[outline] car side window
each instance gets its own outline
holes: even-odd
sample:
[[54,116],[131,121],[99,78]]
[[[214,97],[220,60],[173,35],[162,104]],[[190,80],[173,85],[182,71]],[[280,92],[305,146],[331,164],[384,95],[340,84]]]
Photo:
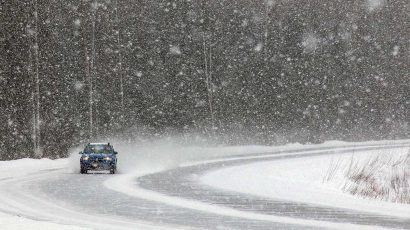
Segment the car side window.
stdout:
[[104,153],[108,153],[112,152],[111,147],[109,146],[105,146],[104,149]]

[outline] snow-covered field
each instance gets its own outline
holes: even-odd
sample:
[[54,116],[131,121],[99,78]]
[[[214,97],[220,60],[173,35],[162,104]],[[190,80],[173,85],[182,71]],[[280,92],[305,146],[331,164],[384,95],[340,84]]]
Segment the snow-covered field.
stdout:
[[[56,178],[66,179],[67,175],[80,183],[82,179],[97,178],[93,183],[107,189],[107,194],[111,191],[123,194],[125,198],[133,197],[151,202],[164,204],[167,208],[172,207],[194,210],[215,215],[307,226],[334,227],[340,230],[347,226],[358,229],[356,225],[342,225],[334,226],[329,222],[268,215],[246,212],[193,200],[188,200],[138,188],[135,179],[139,176],[174,168],[199,165],[222,161],[235,161],[239,159],[261,159],[256,163],[226,167],[210,171],[194,179],[195,183],[202,183],[215,188],[277,199],[303,202],[375,213],[383,215],[410,218],[410,205],[362,199],[342,192],[341,185],[345,182],[341,172],[336,172],[329,181],[325,179],[333,162],[348,161],[353,155],[364,158],[377,154],[388,154],[399,155],[408,152],[408,147],[362,151],[370,146],[381,146],[396,144],[410,144],[409,140],[399,141],[370,142],[362,143],[349,143],[334,141],[319,145],[305,145],[295,144],[277,147],[255,146],[219,147],[215,148],[197,147],[185,147],[169,144],[160,144],[143,147],[131,144],[114,144],[119,154],[119,166],[121,174],[103,177],[96,175],[78,175],[78,149],[74,150],[71,158],[56,160],[42,159],[38,160],[28,159],[0,162],[0,229],[113,229],[113,225],[118,229],[172,229],[181,228],[165,223],[147,223],[143,219],[130,221],[121,217],[94,214],[76,209],[74,204],[61,205],[63,201],[45,199],[46,194],[31,194],[31,187],[35,182]],[[294,155],[299,157],[267,161],[262,160],[270,154],[277,156],[285,156]],[[330,147],[333,154],[303,157],[303,155],[327,152]],[[80,188],[73,188],[81,193],[88,193]],[[41,189],[33,187],[33,191],[41,191]],[[341,152],[347,149],[352,151]]]
[[[331,164],[328,171],[328,175],[325,179],[330,182],[339,181],[346,181],[342,187],[342,190],[353,195],[361,196],[361,197],[398,203],[403,203],[410,204],[410,152],[403,151],[396,153],[387,151],[377,155],[371,154],[365,158],[360,154],[357,156],[352,156],[348,161],[345,159],[336,161]],[[338,176],[338,178],[333,177]]]
[[[346,183],[346,178],[342,167],[348,165],[352,157],[360,161],[366,162],[370,158],[385,155],[392,155],[398,157],[408,154],[409,148],[405,148],[364,151],[358,152],[350,152],[339,154],[316,156],[305,158],[288,159],[254,163],[226,168],[210,172],[204,175],[200,179],[202,183],[221,189],[278,199],[288,200],[356,210],[368,212],[372,212],[383,215],[389,215],[410,218],[410,205],[406,204],[393,203],[370,199],[366,199],[345,193],[342,188]],[[336,169],[330,181],[327,178],[336,161],[342,168]]]
[[40,230],[90,230],[89,228],[85,228],[71,225],[67,225],[51,223],[47,221],[42,221],[34,220],[14,215],[9,215],[2,213],[0,213],[0,225],[2,230],[17,230],[21,229]]
[[[20,215],[20,211],[16,209],[8,203],[11,200],[2,200],[6,198],[2,196],[0,207],[0,229],[5,230],[16,230],[20,229],[41,230],[55,230],[59,229],[64,230],[87,230],[90,228],[85,228],[72,225],[59,224],[48,221],[32,218],[28,218]],[[49,171],[62,168],[67,166],[67,159],[54,160],[44,159],[19,159],[21,160],[5,161],[0,161],[0,186],[2,185],[1,181],[14,180],[20,178],[25,178],[26,176]]]

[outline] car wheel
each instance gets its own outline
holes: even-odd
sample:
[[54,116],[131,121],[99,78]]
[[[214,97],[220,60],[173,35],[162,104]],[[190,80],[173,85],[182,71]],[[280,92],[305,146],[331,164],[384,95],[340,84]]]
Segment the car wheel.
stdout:
[[111,168],[110,170],[110,174],[115,174],[116,171],[115,168]]

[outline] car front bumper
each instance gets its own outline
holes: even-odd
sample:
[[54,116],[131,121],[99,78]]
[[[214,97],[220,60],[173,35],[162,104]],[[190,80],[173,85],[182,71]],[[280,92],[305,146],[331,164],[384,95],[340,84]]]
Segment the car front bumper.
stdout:
[[98,160],[91,160],[93,159],[85,161],[84,160],[80,161],[81,168],[85,169],[86,170],[108,170],[112,169],[116,167],[116,165],[114,161]]

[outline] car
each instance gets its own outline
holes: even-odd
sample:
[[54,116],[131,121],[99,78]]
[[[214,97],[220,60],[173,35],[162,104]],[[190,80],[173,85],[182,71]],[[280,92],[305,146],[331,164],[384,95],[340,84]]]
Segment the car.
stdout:
[[95,170],[99,171],[104,170],[108,170],[111,174],[115,174],[117,170],[117,154],[118,154],[110,143],[88,143],[85,147],[83,151],[78,153],[81,155],[80,162],[80,174],[87,174],[89,170]]

